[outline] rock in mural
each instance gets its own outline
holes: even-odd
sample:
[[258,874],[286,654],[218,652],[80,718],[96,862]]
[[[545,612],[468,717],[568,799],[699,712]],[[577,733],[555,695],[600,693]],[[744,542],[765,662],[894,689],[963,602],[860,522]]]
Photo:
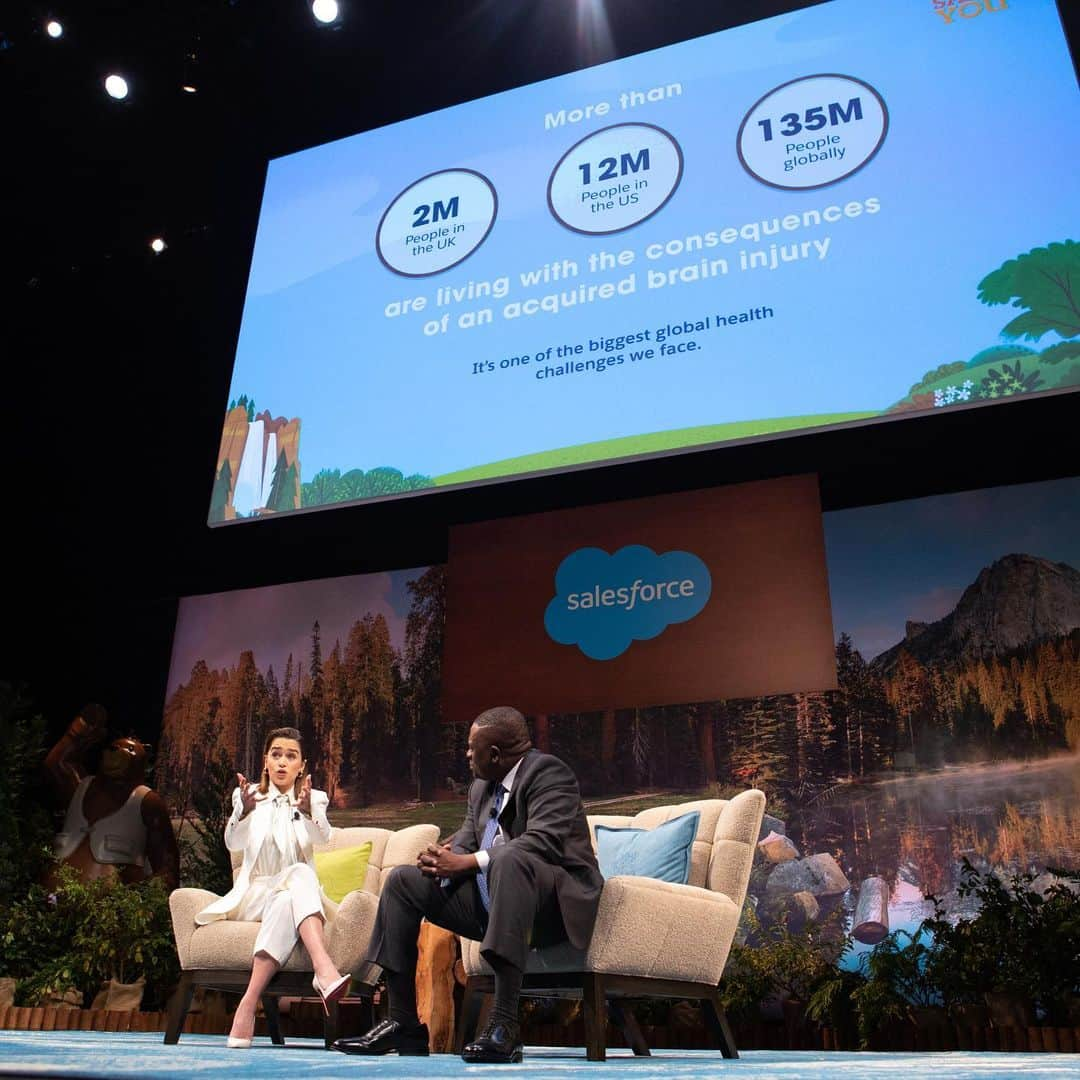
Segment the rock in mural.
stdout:
[[757,847],[769,863],[777,864],[799,859],[799,851],[793,842],[787,837],[775,832],[770,832],[763,840],[759,841]]
[[850,883],[833,857],[825,852],[804,858],[779,864],[771,873],[766,883],[766,899],[772,900],[785,894],[792,894],[805,891],[816,897],[827,897],[843,895],[850,887]]

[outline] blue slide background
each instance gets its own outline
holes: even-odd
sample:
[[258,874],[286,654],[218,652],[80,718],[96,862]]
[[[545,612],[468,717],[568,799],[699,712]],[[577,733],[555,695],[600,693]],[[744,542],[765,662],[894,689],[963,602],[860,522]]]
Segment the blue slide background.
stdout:
[[[521,454],[666,429],[782,416],[884,409],[901,398],[926,370],[998,343],[1001,328],[1015,312],[978,303],[976,284],[1009,257],[1075,235],[1080,113],[1073,71],[1054,4],[1048,0],[1010,0],[1010,7],[946,24],[929,1],[836,2],[631,57],[326,144],[270,162],[230,395],[246,394],[273,414],[301,418],[303,480],[321,470],[388,466],[432,476]],[[757,99],[784,81],[827,71],[849,75],[874,85],[890,109],[890,131],[875,159],[855,175],[826,188],[796,193],[766,187],[743,170],[734,151],[739,122]],[[553,219],[546,205],[546,182],[561,154],[591,131],[628,120],[658,124],[679,139],[686,160],[682,184],[656,216],[616,236],[572,234]],[[476,169],[490,178],[499,195],[499,214],[488,240],[462,264],[434,277],[410,279],[389,272],[374,252],[381,213],[402,190],[426,173],[453,167]],[[699,335],[700,352],[541,381],[528,369],[472,375],[473,362],[767,305],[776,318]],[[435,289],[511,275],[510,301],[559,290],[559,283],[523,289],[516,275],[566,257],[580,261],[583,274],[566,287],[639,275],[635,295],[506,322],[495,298],[435,309]],[[640,255],[646,244],[870,197],[881,200],[880,213],[654,263]],[[831,236],[828,257],[738,273],[738,250]],[[728,257],[733,271],[724,277],[647,292],[645,272],[695,262],[701,255]],[[495,308],[494,324],[425,338],[424,320],[481,306]],[[605,100],[614,104],[609,116],[545,131],[544,113]],[[589,252],[628,249],[640,253],[632,268],[592,275],[584,267]],[[618,93],[681,82],[683,96],[621,111]],[[426,312],[387,319],[385,305],[422,294],[430,298]]]

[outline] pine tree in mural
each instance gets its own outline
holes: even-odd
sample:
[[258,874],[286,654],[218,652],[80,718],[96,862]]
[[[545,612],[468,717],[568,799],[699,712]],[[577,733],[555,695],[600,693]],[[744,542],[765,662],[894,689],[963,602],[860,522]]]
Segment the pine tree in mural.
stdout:
[[888,707],[881,682],[852,643],[851,638],[844,632],[835,647],[839,690],[833,699],[833,713],[840,744],[838,775],[866,777],[885,765],[885,730],[887,726]]
[[901,650],[895,670],[887,686],[888,699],[896,713],[898,721],[898,752],[910,753],[912,766],[917,759],[918,734],[929,717],[931,701],[929,680],[925,667],[905,650]]
[[393,665],[395,659],[385,618],[380,614],[368,613],[353,626],[345,649],[346,688],[349,710],[352,716],[351,745],[352,778],[356,787],[358,805],[367,805],[375,798],[383,772],[380,766],[382,752],[387,744],[393,708]]
[[209,516],[210,521],[225,521],[226,509],[230,495],[232,483],[232,472],[229,460],[225,458],[217,475],[213,486]]
[[344,667],[342,663],[340,642],[336,641],[323,667],[324,705],[324,722],[322,740],[319,747],[321,767],[318,773],[323,788],[333,804],[341,777],[343,761],[343,739],[345,724],[345,710],[346,688]]
[[297,716],[294,683],[294,661],[291,651],[287,658],[281,692],[282,696],[281,712],[282,726],[297,727]]
[[795,763],[794,725],[784,714],[782,701],[777,699],[754,699],[732,714],[730,771],[733,779],[757,786],[788,782],[794,777]]
[[278,455],[273,474],[270,493],[266,503],[268,509],[275,511],[284,511],[296,509],[297,471],[295,463],[287,463],[285,452],[281,450]]
[[406,583],[411,602],[405,629],[404,665],[408,675],[406,698],[416,757],[416,775],[418,798],[429,799],[438,783],[462,770],[459,780],[467,780],[463,744],[445,747],[445,739],[439,739],[442,729],[440,704],[441,690],[441,664],[445,610],[446,579],[445,566],[428,568],[417,580]]
[[312,630],[308,693],[303,699],[299,715],[300,722],[299,729],[306,745],[321,749],[325,732],[324,688],[321,646],[321,632],[318,620],[313,623]]

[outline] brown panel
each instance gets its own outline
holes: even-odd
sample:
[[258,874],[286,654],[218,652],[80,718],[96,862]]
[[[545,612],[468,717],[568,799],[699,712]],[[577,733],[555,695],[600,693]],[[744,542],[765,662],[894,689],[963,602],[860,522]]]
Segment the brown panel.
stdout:
[[[836,676],[821,513],[816,476],[798,476],[455,527],[450,532],[446,631],[443,672],[445,719],[464,722],[492,705],[511,704],[528,713],[555,713],[703,701],[835,688]],[[642,544],[659,554],[674,550],[693,552],[707,565],[713,582],[710,600],[696,617],[670,626],[655,639],[635,642],[612,660],[591,660],[575,646],[555,643],[544,629],[544,612],[555,592],[554,575],[565,556],[590,545],[612,553],[629,544]]]

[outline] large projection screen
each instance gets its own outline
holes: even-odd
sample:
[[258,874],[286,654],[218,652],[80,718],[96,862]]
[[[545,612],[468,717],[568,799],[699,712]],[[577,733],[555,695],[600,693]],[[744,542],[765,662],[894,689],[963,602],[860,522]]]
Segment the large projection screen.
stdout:
[[1076,241],[1080,114],[1074,70],[1052,0],[913,0],[903,3],[836,1],[649,52],[360,134],[272,161],[268,169],[211,502],[211,524],[388,497],[808,429],[1059,392],[1080,385],[1080,247]]

